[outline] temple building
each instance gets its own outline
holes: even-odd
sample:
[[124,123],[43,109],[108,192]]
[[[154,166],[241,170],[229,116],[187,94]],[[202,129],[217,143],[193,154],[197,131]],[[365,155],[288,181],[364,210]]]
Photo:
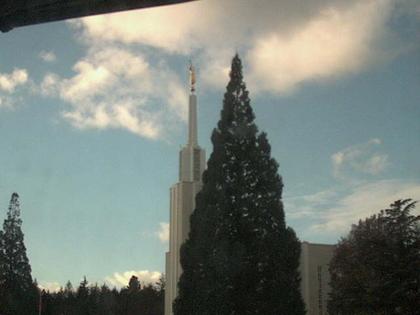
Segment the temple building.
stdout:
[[[179,156],[179,181],[170,188],[170,215],[169,250],[166,254],[166,265],[165,310],[164,315],[173,315],[172,305],[178,293],[177,285],[182,271],[180,263],[180,247],[189,235],[190,216],[195,208],[195,196],[202,186],[201,177],[206,165],[205,151],[198,145],[197,134],[197,97],[195,93],[195,77],[194,68],[190,65],[190,90],[188,116],[188,142],[181,150]],[[307,315],[327,315],[327,302],[329,290],[329,278],[328,265],[333,253],[334,245],[318,244],[303,242],[302,246],[300,263],[301,281],[301,293],[306,306]]]
[[195,196],[201,188],[201,176],[205,168],[206,162],[205,151],[198,145],[197,136],[197,97],[195,94],[195,76],[194,69],[191,64],[190,69],[190,88],[188,118],[188,142],[181,150],[179,156],[180,161],[179,174],[179,181],[170,188],[170,223],[169,250],[166,254],[166,276],[165,299],[165,315],[172,315],[172,305],[178,291],[177,284],[181,274],[180,255],[180,248],[182,244],[188,236],[190,223],[189,219],[195,207]]

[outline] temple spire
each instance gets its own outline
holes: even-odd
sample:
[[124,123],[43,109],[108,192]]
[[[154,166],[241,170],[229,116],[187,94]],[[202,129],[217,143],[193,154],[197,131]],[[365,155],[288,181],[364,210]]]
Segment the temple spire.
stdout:
[[190,91],[192,95],[195,91],[195,85],[196,81],[195,70],[194,65],[193,67],[191,60],[190,62],[189,71]]
[[197,98],[195,94],[194,95],[195,89],[196,78],[195,75],[195,70],[191,62],[190,61],[189,72],[190,89],[189,102],[189,118],[188,123],[189,127],[188,138],[188,145],[193,146],[198,146],[197,137]]
[[197,193],[201,188],[202,183],[201,178],[206,165],[205,151],[199,147],[197,137],[197,97],[195,93],[196,78],[194,68],[190,61],[189,68],[189,79],[188,86],[189,92],[188,115],[188,143],[180,149],[179,159],[179,181],[171,187],[170,212],[170,223],[169,252],[166,253],[166,275],[165,298],[165,315],[173,315],[172,305],[178,293],[177,285],[182,272],[182,268],[180,262],[180,248],[189,235],[189,227],[190,217],[195,207],[195,197]]

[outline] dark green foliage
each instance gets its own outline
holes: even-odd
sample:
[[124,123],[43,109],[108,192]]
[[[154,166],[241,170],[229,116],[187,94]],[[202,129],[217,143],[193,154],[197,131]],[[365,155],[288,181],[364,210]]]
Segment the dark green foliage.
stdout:
[[161,281],[151,286],[151,284],[141,287],[137,277],[133,276],[130,280],[128,287],[123,288],[119,291],[115,288],[111,290],[105,284],[100,287],[97,285],[89,285],[85,277],[75,292],[69,283],[65,289],[55,293],[46,292],[42,292],[43,315],[82,315],[86,314],[93,315],[163,315],[163,298],[164,294]]
[[330,265],[332,291],[328,307],[331,315],[407,314],[413,315],[420,314],[420,216],[416,216],[410,213],[415,207],[415,202],[410,199],[395,201],[389,208],[354,225],[348,236],[339,242]]
[[300,295],[298,267],[300,251],[300,243],[292,229],[286,227],[281,197],[283,184],[278,172],[278,164],[271,156],[271,150],[265,133],[259,133],[254,121],[255,116],[251,107],[248,92],[243,81],[241,61],[237,55],[233,58],[230,78],[224,98],[220,120],[212,135],[213,151],[208,162],[208,168],[203,175],[203,187],[196,197],[196,208],[191,218],[191,227],[189,238],[181,248],[181,263],[183,271],[179,284],[179,296],[176,300],[174,307],[176,315],[208,315],[285,314],[292,315],[304,314],[304,306]]
[[10,202],[6,218],[3,224],[3,231],[0,232],[0,313],[7,315],[27,315],[36,314],[37,308],[37,289],[32,279],[31,272],[31,268],[26,253],[26,249],[24,243],[24,235],[21,228],[22,224],[20,217],[20,210],[19,197],[17,193],[13,193]]
[[88,282],[86,278],[87,277],[84,277],[79,286],[76,292],[76,302],[77,300],[76,306],[76,310],[77,314],[84,315],[88,315],[89,313],[89,291]]

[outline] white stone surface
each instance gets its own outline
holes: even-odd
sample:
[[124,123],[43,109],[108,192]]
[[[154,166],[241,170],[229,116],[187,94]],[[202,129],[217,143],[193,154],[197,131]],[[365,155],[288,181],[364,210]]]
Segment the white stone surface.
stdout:
[[199,147],[197,139],[197,96],[191,92],[189,99],[189,110],[188,143],[180,150],[179,182],[173,185],[170,190],[170,223],[169,252],[166,253],[166,278],[165,301],[165,315],[173,315],[172,304],[177,295],[178,291],[177,284],[181,274],[182,270],[180,263],[180,247],[187,237],[190,229],[190,217],[195,207],[195,197],[197,193],[201,188],[201,177],[206,165],[205,151]]
[[307,315],[327,315],[327,305],[328,295],[330,291],[330,275],[328,270],[335,246],[334,245],[320,244],[315,244],[306,242],[302,242],[301,249],[300,267],[301,279],[301,293],[307,309]]

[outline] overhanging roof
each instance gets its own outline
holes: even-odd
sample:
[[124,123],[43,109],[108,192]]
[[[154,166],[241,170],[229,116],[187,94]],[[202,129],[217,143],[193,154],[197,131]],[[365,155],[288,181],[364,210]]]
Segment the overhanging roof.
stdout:
[[5,32],[17,27],[55,21],[86,16],[136,9],[193,1],[195,0],[0,0],[0,31]]

